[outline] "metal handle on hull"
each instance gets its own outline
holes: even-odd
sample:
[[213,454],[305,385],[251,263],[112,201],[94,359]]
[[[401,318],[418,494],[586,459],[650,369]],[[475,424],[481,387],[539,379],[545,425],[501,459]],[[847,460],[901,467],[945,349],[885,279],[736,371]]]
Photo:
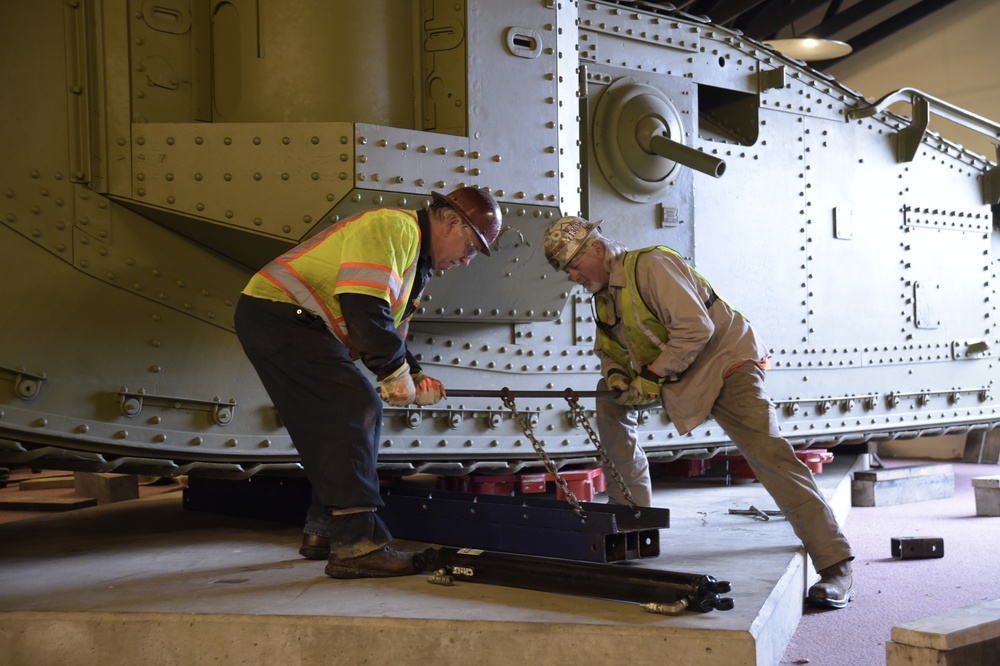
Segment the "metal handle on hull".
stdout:
[[456,389],[446,388],[447,397],[471,397],[502,398],[509,395],[519,398],[563,398],[574,395],[580,398],[615,397],[620,394],[616,391],[605,390],[601,391],[575,391],[571,389],[560,390],[519,390],[505,388],[497,390],[475,389]]

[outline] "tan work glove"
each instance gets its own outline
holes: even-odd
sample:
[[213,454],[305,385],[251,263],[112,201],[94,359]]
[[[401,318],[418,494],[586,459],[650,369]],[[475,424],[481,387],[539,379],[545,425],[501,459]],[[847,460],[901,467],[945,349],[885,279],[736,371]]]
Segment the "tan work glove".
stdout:
[[640,375],[636,376],[630,383],[627,390],[620,395],[615,401],[619,404],[635,406],[648,405],[657,402],[660,397],[660,389],[665,379],[658,376],[647,366]]
[[609,390],[615,391],[622,393],[628,390],[629,385],[626,374],[620,370],[616,368],[609,371],[606,380]]
[[392,406],[403,406],[413,403],[416,397],[416,389],[410,371],[408,363],[404,361],[396,371],[382,379],[379,389],[379,393],[384,402]]
[[442,398],[447,396],[444,386],[440,381],[430,377],[422,372],[416,372],[412,377],[416,390],[415,404],[422,406],[432,405],[438,403]]

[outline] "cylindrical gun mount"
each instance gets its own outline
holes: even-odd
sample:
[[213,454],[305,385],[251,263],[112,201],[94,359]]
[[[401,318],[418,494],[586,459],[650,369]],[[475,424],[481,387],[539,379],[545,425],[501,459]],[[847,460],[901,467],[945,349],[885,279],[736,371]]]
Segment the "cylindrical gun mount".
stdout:
[[649,137],[649,152],[653,153],[719,179],[724,173],[726,166],[725,161],[689,147],[671,139],[663,134],[657,134]]
[[425,570],[436,571],[434,583],[457,580],[582,596],[640,603],[644,608],[653,612],[680,612],[686,608],[694,611],[729,610],[733,608],[733,599],[719,596],[731,590],[730,584],[707,575],[684,573],[622,565],[585,562],[487,551],[443,547],[427,549],[422,555]]

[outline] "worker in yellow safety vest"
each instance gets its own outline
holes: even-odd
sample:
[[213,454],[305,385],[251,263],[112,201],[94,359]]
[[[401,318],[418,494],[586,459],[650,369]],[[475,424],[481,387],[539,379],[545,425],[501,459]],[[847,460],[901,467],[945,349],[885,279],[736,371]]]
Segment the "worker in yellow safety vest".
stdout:
[[653,500],[648,461],[637,439],[637,409],[660,403],[680,434],[685,435],[711,416],[732,440],[792,526],[821,577],[808,591],[806,602],[819,607],[842,608],[854,597],[850,546],[808,468],[779,433],[774,407],[764,389],[764,374],[770,353],[744,317],[716,294],[710,284],[670,248],[659,246],[632,251],[600,234],[599,223],[570,215],[554,221],[544,233],[543,249],[551,265],[591,292],[597,328],[595,352],[601,361],[600,391],[617,391],[617,397],[597,398],[598,435],[605,450],[624,480],[625,489],[609,487],[609,502],[650,506]]
[[[406,346],[406,325],[432,272],[468,264],[479,253],[490,255],[490,246],[500,233],[502,215],[495,198],[485,190],[466,186],[445,195],[433,191],[430,206],[416,211],[382,207],[341,220],[276,258],[253,276],[240,297],[234,318],[237,335],[293,442],[313,490],[299,553],[310,559],[327,559],[326,574],[336,578],[395,576],[416,573],[420,567],[412,552],[398,552],[391,546],[392,536],[376,512],[382,504],[376,466],[382,419],[382,401],[392,406],[436,404],[447,393],[442,383],[424,374]],[[379,381],[377,391],[356,363],[358,359]]]

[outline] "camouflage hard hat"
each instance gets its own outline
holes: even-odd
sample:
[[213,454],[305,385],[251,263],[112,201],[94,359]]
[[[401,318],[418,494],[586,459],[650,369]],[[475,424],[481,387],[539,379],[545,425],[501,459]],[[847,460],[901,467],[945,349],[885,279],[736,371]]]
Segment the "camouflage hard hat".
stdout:
[[601,220],[592,222],[578,216],[567,216],[554,221],[544,233],[543,242],[543,249],[547,260],[557,270],[563,270],[582,249],[589,238],[599,234],[599,227]]
[[481,244],[479,251],[488,256],[492,255],[489,248],[499,235],[502,223],[502,214],[499,206],[492,194],[480,188],[468,186],[457,189],[446,195],[432,190],[432,196],[434,200],[450,207],[456,211],[463,220],[469,224]]

